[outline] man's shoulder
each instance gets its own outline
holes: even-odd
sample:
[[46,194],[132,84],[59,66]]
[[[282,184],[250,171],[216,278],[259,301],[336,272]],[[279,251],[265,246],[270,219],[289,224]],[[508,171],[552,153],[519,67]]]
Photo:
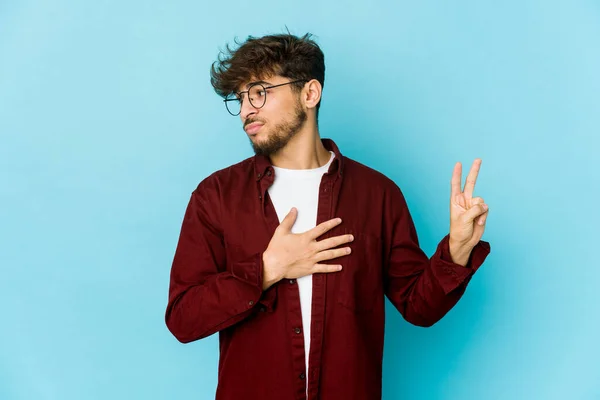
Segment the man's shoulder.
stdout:
[[363,184],[370,188],[374,187],[388,190],[397,187],[397,184],[390,178],[382,172],[375,169],[360,162],[345,156],[344,156],[344,165],[345,175],[358,180]]
[[197,186],[196,191],[199,190],[213,189],[227,185],[235,184],[241,181],[247,181],[249,176],[253,175],[254,167],[253,168],[254,157],[252,156],[233,164],[216,170],[201,180]]

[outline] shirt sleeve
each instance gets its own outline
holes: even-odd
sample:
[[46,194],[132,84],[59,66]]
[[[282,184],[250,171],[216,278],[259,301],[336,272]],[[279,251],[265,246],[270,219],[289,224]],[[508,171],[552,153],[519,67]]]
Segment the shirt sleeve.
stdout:
[[407,321],[414,325],[427,327],[436,323],[455,305],[465,292],[467,284],[490,252],[490,244],[482,240],[472,249],[467,266],[463,266],[452,262],[449,249],[449,235],[445,236],[440,242],[434,255],[430,258],[420,248],[416,229],[405,199],[399,188],[395,184],[393,189],[386,195],[385,214],[385,229],[387,241],[384,268],[384,285],[386,296]]
[[185,212],[179,238],[171,268],[168,301],[165,317],[167,327],[180,342],[186,343],[206,337],[241,321],[250,315],[259,304],[269,310],[272,309],[275,298],[273,285],[264,292],[262,288],[263,272],[262,252],[254,254],[247,259],[228,265],[224,243],[222,229],[219,224],[220,207],[217,187],[209,185],[207,177],[192,194]]

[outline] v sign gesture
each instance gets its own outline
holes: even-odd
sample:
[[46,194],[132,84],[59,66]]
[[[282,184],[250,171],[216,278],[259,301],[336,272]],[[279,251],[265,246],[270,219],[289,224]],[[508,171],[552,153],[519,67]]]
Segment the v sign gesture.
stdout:
[[451,256],[456,264],[466,265],[471,251],[479,242],[484,232],[486,219],[489,211],[488,207],[484,202],[483,198],[479,197],[473,197],[475,185],[482,161],[481,159],[476,159],[473,164],[465,182],[464,191],[461,191],[462,171],[462,166],[460,162],[456,163],[453,172],[451,184],[450,215],[450,232],[449,243]]

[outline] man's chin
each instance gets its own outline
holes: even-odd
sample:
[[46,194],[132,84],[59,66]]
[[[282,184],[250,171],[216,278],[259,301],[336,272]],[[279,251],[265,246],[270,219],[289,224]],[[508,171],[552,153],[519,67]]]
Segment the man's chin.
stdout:
[[265,133],[264,129],[260,129],[259,131],[253,134],[248,134],[249,139],[255,143],[266,140],[268,138],[268,134],[265,134]]
[[256,155],[269,155],[269,149],[265,146],[264,145],[264,140],[258,140],[255,136],[251,136],[249,137],[250,139],[251,145]]

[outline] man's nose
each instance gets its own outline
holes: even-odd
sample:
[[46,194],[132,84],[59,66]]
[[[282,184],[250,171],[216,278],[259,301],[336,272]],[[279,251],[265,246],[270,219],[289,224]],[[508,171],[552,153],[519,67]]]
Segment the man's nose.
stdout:
[[245,97],[242,102],[241,107],[240,118],[241,116],[242,121],[245,121],[251,114],[256,113],[256,109],[250,102],[247,97]]

